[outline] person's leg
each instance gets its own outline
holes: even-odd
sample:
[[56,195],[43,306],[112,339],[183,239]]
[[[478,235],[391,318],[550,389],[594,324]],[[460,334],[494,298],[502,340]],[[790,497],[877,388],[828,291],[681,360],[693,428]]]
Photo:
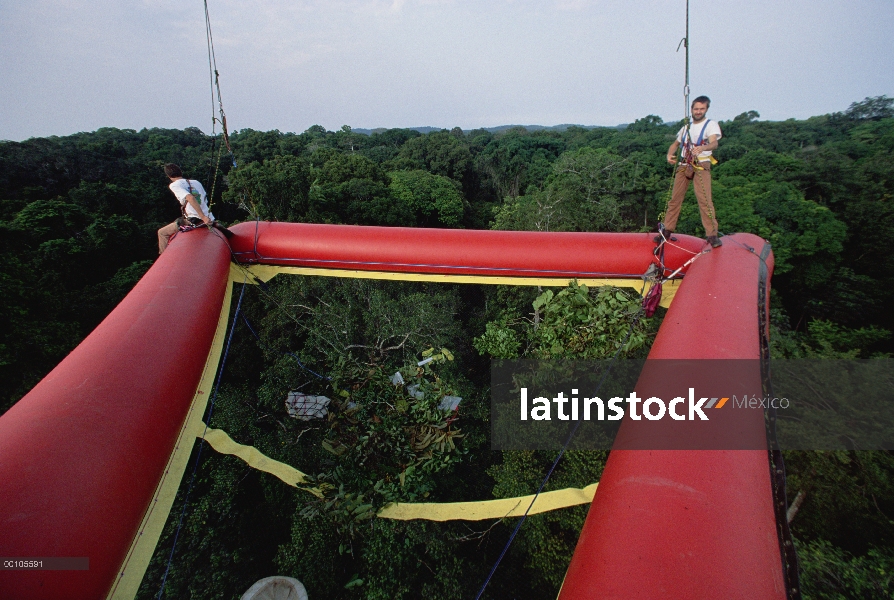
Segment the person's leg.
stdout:
[[172,236],[179,231],[179,227],[176,221],[159,229],[158,234],[159,254],[163,253],[167,246],[171,237]]
[[672,232],[675,230],[681,209],[682,203],[690,183],[690,179],[687,175],[687,169],[683,168],[678,168],[676,172],[671,199],[668,204],[664,220],[665,230]]
[[701,162],[702,170],[697,170],[693,179],[695,192],[696,197],[698,201],[701,220],[706,233],[706,237],[717,237],[718,233],[718,224],[713,203],[711,185],[710,162]]

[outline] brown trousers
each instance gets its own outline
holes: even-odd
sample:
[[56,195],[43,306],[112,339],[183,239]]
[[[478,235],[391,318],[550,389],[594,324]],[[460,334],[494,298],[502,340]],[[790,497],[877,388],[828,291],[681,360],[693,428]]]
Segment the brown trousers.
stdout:
[[668,205],[664,221],[665,228],[670,231],[675,231],[684,198],[691,182],[693,183],[703,226],[707,236],[718,236],[718,226],[712,199],[711,184],[711,165],[709,161],[698,163],[702,170],[683,166],[677,168],[671,200]]
[[163,253],[167,246],[171,237],[179,231],[179,218],[178,220],[163,227],[158,230],[158,236],[159,254]]

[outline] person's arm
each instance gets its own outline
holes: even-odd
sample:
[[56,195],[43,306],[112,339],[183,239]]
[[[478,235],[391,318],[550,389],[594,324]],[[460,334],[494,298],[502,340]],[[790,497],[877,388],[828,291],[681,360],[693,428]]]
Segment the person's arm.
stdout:
[[693,155],[698,156],[703,152],[711,151],[716,150],[719,144],[717,135],[710,135],[708,138],[708,142],[699,146],[695,146],[693,149]]
[[680,141],[676,140],[670,145],[667,154],[667,161],[669,164],[674,165],[677,163],[676,153],[680,145]]
[[187,194],[186,201],[193,207],[200,217],[205,224],[211,224],[211,219],[206,215],[205,215],[199,203],[193,194]]
[[[208,215],[207,217],[201,207],[201,205],[194,195],[189,190],[189,185],[187,181],[187,187],[172,184],[170,188],[181,205],[185,210],[185,205],[189,203],[205,224],[209,224],[212,222]],[[176,181],[184,181],[183,179]],[[187,214],[184,209],[184,214]]]

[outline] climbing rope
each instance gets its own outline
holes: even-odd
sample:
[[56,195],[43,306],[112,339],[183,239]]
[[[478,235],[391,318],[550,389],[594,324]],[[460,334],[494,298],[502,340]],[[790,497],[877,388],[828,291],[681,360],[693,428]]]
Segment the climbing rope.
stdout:
[[[685,36],[681,42],[685,47],[685,81],[683,90],[684,94],[684,117],[687,129],[686,134],[689,139],[691,119],[690,90],[690,60],[689,25],[689,0],[686,0],[686,15]],[[682,155],[682,143],[681,145],[681,157]]]
[[[219,79],[219,73],[216,63],[210,17],[207,0],[204,0],[204,7],[206,31],[206,40],[208,56],[209,72],[211,87],[212,139],[211,155],[210,159],[213,163],[213,175],[211,175],[211,193],[209,201],[209,208],[213,203],[214,195],[223,147],[225,146],[233,158],[232,163],[233,167],[238,166],[230,143],[225,112],[223,107]],[[218,150],[217,160],[214,159],[214,147],[217,134],[216,129],[217,122],[221,124],[222,130],[221,134],[223,141]],[[215,113],[215,91],[219,117]]]
[[[691,109],[689,100],[690,96],[690,56],[689,33],[689,0],[686,1],[685,35],[677,46],[677,53],[681,47],[685,47],[685,77],[683,90],[684,104],[684,125],[686,129],[684,139],[691,139],[690,135],[691,117]],[[672,171],[671,181],[669,189],[666,195],[666,204],[664,212],[659,215],[659,221],[662,223],[666,215],[672,196],[673,189],[678,169],[683,165],[684,154],[684,145],[682,142],[678,149],[678,158],[677,163]]]
[[[211,80],[211,91],[212,113],[213,132],[216,133],[215,124],[219,122],[222,128],[222,137],[228,151],[232,153],[227,127],[226,116],[223,107],[219,81],[219,73],[216,63],[216,57],[213,45],[213,37],[207,0],[204,0],[204,5],[206,29],[206,36],[209,64],[209,73]],[[214,117],[214,101],[215,89],[216,91],[217,101],[220,118]]]
[[[213,37],[207,0],[204,0],[206,35],[211,93],[212,133],[211,160],[213,164],[213,175],[211,172],[212,168],[209,164],[209,177],[211,181],[211,196],[209,202],[209,209],[213,202],[223,148],[226,147],[232,159],[232,168],[238,168],[236,157],[230,141],[226,117],[222,102],[219,77],[213,43]],[[242,197],[238,207],[248,212],[251,218],[258,218],[255,209],[257,205],[251,197],[251,190],[243,190]],[[216,127],[219,122],[221,126],[223,142],[218,148],[218,155],[216,161],[214,157],[214,147],[217,134]],[[218,117],[215,113],[215,94],[216,98]],[[246,192],[250,196],[246,204]]]
[[684,113],[688,122],[690,114],[690,108],[689,101],[690,89],[689,84],[690,80],[689,61],[689,0],[686,0],[686,21],[685,36],[681,42],[681,43],[685,45],[685,73],[684,96]]

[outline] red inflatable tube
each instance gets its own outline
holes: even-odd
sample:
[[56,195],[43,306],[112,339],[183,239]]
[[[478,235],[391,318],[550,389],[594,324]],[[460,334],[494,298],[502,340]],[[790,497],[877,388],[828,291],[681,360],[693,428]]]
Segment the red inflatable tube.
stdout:
[[[509,231],[351,226],[261,222],[240,224],[230,229],[239,235],[231,241],[235,257],[241,262],[277,265],[375,271],[493,276],[590,278],[613,277],[635,278],[641,276],[652,262],[653,234],[557,232],[521,232]],[[706,245],[704,240],[681,235],[675,244],[681,248],[666,246],[665,264],[675,270]]]
[[0,556],[89,558],[89,570],[0,570],[0,599],[103,599],[111,587],[163,471],[197,387],[217,326],[228,279],[230,254],[220,237],[204,229],[179,235],[120,305],[69,355],[29,393],[0,418]]
[[[560,600],[595,599],[785,599],[786,593],[773,499],[767,450],[624,450],[620,447],[642,447],[644,435],[665,435],[663,442],[650,438],[651,446],[673,448],[672,432],[655,429],[653,422],[624,419],[566,575]],[[724,244],[692,264],[667,314],[650,353],[650,361],[635,387],[640,398],[682,396],[686,387],[695,387],[701,394],[731,395],[746,392],[763,397],[759,367],[761,322],[758,311],[759,256],[767,242],[748,234],[723,237]],[[712,435],[732,435],[745,442],[743,447],[760,447],[766,439],[763,411],[751,411],[755,414],[732,422],[717,418],[717,431],[701,430],[710,444]],[[731,359],[728,367],[693,368],[693,362],[677,363],[657,359]],[[675,435],[693,435],[692,423],[684,422]],[[772,269],[772,254],[766,253],[767,280]],[[675,364],[683,364],[687,372],[674,371]]]
[[[200,379],[216,329],[228,279],[230,252],[220,235],[201,229],[179,235],[119,307],[38,385],[0,419],[0,557],[88,557],[89,571],[0,571],[0,598],[103,598],[112,587],[170,455]],[[781,586],[765,453],[617,452],[612,454],[563,588],[562,598],[605,597],[780,597],[767,591]],[[513,277],[639,277],[653,261],[651,234],[555,233],[418,229],[272,223],[246,223],[233,227],[232,250],[239,262],[355,270]],[[724,246],[693,262],[652,351],[652,357],[754,357],[757,347],[755,304],[757,258],[728,239]],[[680,235],[675,247],[666,247],[665,265],[674,270],[705,246],[702,240]],[[687,504],[680,492],[687,487],[700,490],[708,500]],[[764,243],[753,235],[735,237],[759,249]]]

